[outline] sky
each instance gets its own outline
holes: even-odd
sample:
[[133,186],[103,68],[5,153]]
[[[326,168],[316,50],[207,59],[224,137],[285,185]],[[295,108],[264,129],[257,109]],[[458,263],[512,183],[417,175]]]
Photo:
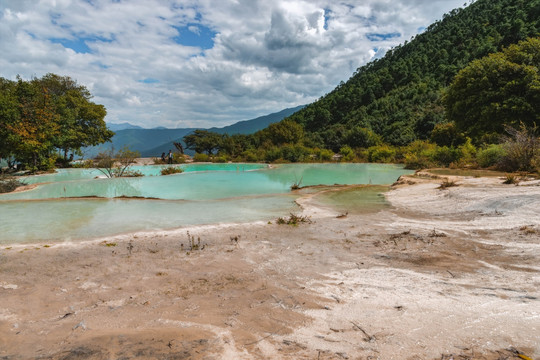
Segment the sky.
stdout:
[[102,104],[107,108],[106,123],[126,122],[148,128],[160,126],[175,128],[224,126],[312,102],[334,89],[342,81],[347,81],[358,68],[383,55],[389,49],[410,39],[454,8],[463,7],[469,0],[129,0],[0,0],[0,77],[15,80],[18,74],[25,80],[51,73],[70,77],[90,89],[95,103]]

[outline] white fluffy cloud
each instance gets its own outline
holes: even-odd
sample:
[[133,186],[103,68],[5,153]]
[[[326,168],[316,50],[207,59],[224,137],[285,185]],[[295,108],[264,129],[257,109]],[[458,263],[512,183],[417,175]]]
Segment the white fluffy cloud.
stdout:
[[346,81],[356,69],[392,47],[410,38],[452,9],[463,5],[464,0],[283,0],[277,1],[255,0],[129,0],[1,0],[0,8],[0,76],[13,80],[19,74],[22,78],[40,77],[49,72],[70,76],[89,88],[94,96],[94,101],[105,105],[108,111],[107,122],[127,122],[146,127],[201,127],[222,126],[310,102],[330,91],[341,81]]

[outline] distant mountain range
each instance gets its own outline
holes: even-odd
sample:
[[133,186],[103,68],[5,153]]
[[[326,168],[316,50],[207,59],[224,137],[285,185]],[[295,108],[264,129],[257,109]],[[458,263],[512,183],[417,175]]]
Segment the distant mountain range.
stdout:
[[[147,129],[126,122],[118,124],[109,123],[108,128],[116,132],[109,143],[83,149],[83,153],[85,158],[93,157],[100,152],[108,150],[112,148],[118,150],[126,146],[131,150],[140,152],[142,157],[158,157],[164,152],[175,149],[173,142],[180,142],[183,144],[182,138],[186,135],[199,128],[184,128],[170,129],[162,127]],[[302,109],[304,105],[293,108],[290,108],[274,113],[249,120],[241,121],[231,125],[220,128],[211,128],[207,130],[222,134],[251,134],[263,129],[273,123],[278,122],[285,118]],[[189,150],[185,153],[191,153]]]

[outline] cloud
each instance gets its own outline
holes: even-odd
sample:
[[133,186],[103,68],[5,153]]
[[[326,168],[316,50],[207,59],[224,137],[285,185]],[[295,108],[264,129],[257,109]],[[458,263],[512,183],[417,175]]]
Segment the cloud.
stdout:
[[13,80],[18,73],[24,78],[39,77],[49,72],[70,76],[88,87],[97,102],[105,105],[108,111],[107,122],[130,122],[140,126],[199,127],[221,126],[313,101],[348,79],[357,68],[414,35],[447,12],[463,4],[463,0],[352,0],[348,1],[326,0],[282,0],[273,2],[262,0],[182,0],[160,1],[138,0],[124,1],[102,0],[4,0],[0,4],[0,76]]

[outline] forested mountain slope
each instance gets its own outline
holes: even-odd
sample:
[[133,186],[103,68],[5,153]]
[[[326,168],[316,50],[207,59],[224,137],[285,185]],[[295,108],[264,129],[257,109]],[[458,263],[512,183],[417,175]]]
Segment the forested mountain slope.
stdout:
[[540,0],[478,0],[465,8],[454,10],[410,41],[387,52],[385,56],[358,69],[346,83],[342,83],[333,91],[288,118],[302,125],[311,144],[339,151],[341,146],[367,147],[366,128],[380,135],[384,141],[396,145],[403,145],[418,139],[427,139],[436,123],[444,122],[444,110],[440,100],[443,92],[458,72],[473,60],[480,58],[526,38],[540,36]]

